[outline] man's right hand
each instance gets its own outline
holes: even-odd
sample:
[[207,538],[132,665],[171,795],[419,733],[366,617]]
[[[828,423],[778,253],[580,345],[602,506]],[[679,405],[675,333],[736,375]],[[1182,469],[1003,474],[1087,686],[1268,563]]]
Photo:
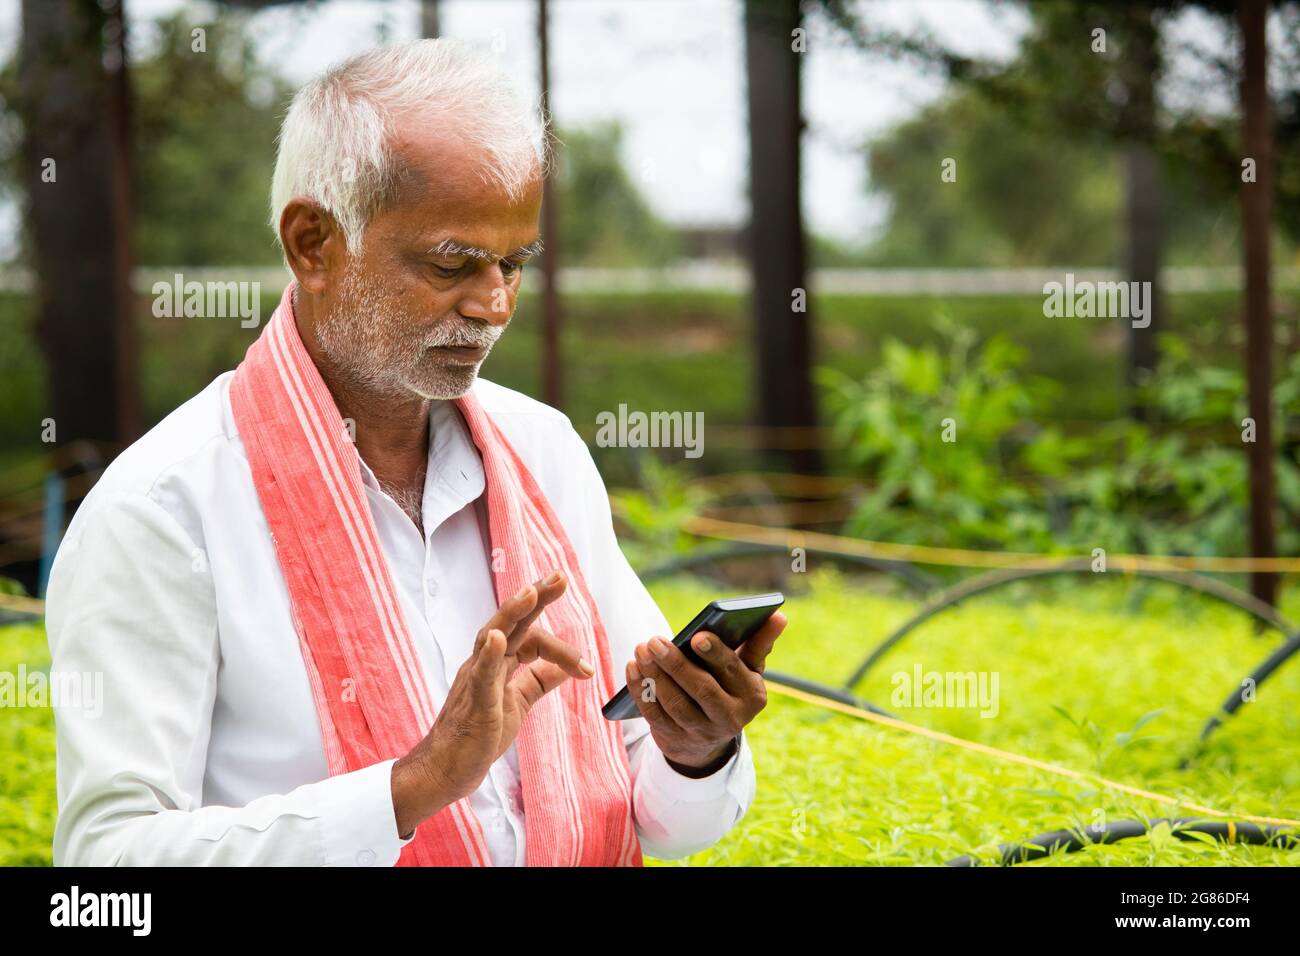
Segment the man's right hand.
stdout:
[[558,571],[545,580],[526,587],[504,603],[478,633],[472,653],[458,671],[433,726],[424,739],[393,765],[392,792],[398,832],[404,840],[423,820],[476,790],[493,763],[509,748],[532,705],[570,676],[585,680],[595,673],[592,665],[580,657],[577,650],[534,623],[544,608],[563,594],[567,583]]

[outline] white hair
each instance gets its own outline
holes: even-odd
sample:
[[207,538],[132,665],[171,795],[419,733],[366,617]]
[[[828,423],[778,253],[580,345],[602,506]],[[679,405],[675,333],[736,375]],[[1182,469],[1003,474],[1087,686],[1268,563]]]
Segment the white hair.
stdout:
[[525,107],[492,55],[452,39],[419,39],[374,49],[343,62],[300,89],[290,105],[279,134],[277,159],[271,189],[270,224],[279,243],[279,221],[285,206],[296,197],[310,198],[331,214],[342,230],[350,254],[360,249],[362,233],[370,218],[394,201],[399,171],[391,144],[398,115],[432,117],[460,135],[482,157],[481,180],[498,185],[516,200],[535,177],[545,174],[551,154],[544,140],[549,134],[536,112]]

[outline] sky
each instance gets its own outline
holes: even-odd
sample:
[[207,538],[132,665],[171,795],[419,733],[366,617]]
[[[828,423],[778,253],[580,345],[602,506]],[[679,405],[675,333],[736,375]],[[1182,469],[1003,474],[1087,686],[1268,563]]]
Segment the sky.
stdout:
[[[552,0],[552,108],[561,127],[578,127],[613,118],[624,124],[623,159],[654,211],[675,224],[742,224],[747,217],[747,150],[741,0]],[[808,127],[804,153],[804,213],[811,230],[849,244],[863,244],[876,237],[886,211],[883,200],[868,194],[863,143],[911,116],[943,93],[943,80],[912,65],[867,57],[823,20],[810,20],[802,99]],[[383,41],[416,37],[419,24],[418,0],[328,0],[320,4],[274,7],[251,16],[248,28],[262,60],[290,81],[299,84],[335,62]],[[873,22],[901,30],[924,29],[958,51],[996,59],[1011,58],[1028,23],[1021,9],[983,0],[859,0],[856,8]],[[536,0],[444,0],[440,5],[441,33],[490,46],[527,100],[537,98]],[[200,26],[213,7],[202,0],[126,0],[133,56],[149,48],[152,20],[185,7]],[[20,0],[0,0],[0,58],[9,56],[20,28]],[[1194,15],[1180,18],[1170,28],[1182,38],[1205,29]],[[0,210],[0,254],[16,221],[13,210]]]

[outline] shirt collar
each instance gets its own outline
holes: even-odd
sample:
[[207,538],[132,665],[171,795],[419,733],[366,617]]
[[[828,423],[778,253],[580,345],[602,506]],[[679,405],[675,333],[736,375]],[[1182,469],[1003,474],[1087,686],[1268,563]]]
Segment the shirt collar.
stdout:
[[[459,509],[481,496],[486,486],[485,474],[479,453],[453,400],[433,400],[428,416],[429,449],[423,496],[423,524],[427,535]],[[364,487],[382,493],[373,471],[358,451],[357,456]]]

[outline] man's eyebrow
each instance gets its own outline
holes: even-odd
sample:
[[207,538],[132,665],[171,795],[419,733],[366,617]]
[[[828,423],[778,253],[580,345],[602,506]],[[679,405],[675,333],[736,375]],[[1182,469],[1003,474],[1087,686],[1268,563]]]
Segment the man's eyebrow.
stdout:
[[[451,256],[462,255],[490,262],[496,262],[498,257],[490,251],[449,238],[444,240],[427,250],[427,255],[436,256]],[[538,239],[508,255],[506,258],[527,258],[538,254],[542,251],[543,245],[542,239]]]

